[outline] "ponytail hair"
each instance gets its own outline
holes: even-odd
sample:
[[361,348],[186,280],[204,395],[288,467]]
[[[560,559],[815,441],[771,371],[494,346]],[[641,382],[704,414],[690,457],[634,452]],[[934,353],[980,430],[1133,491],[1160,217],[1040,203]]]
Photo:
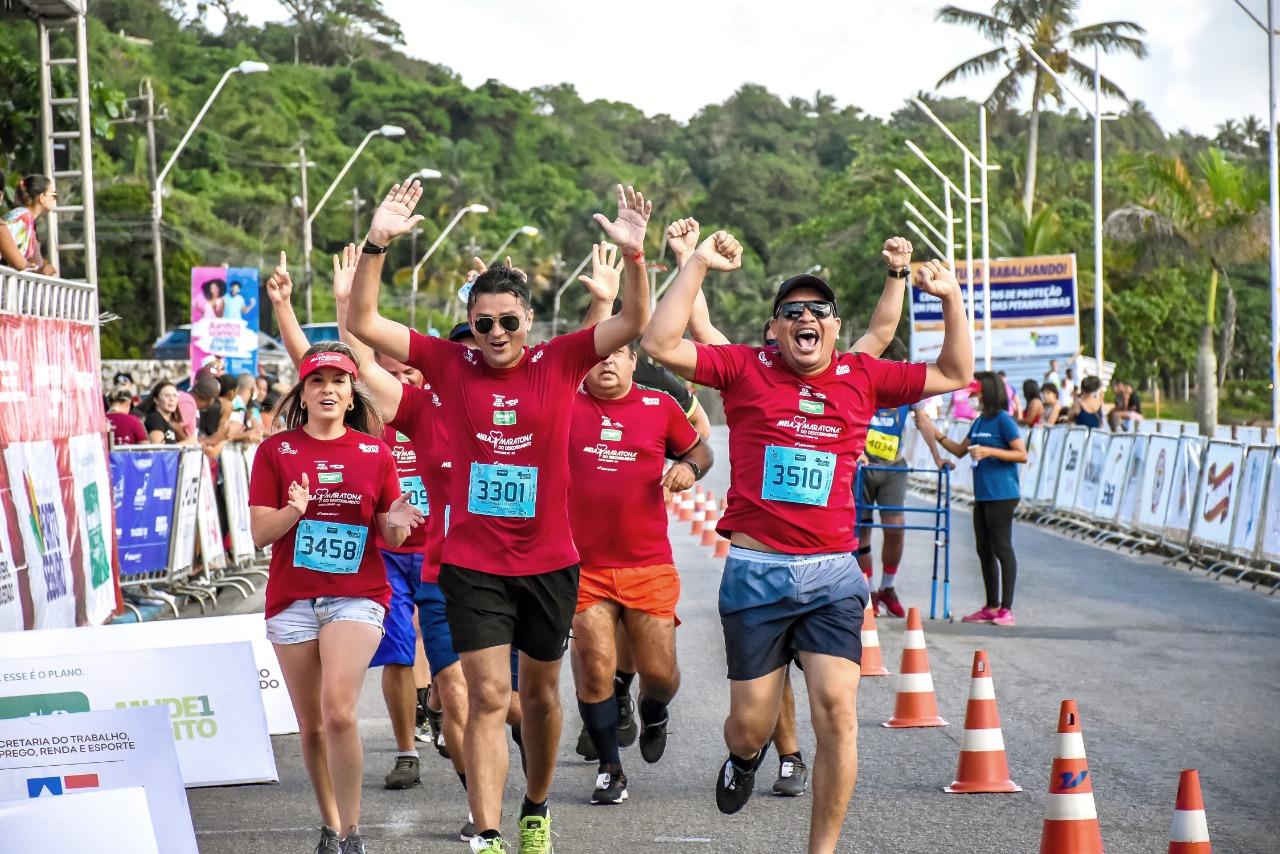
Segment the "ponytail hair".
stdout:
[[[350,428],[380,439],[383,431],[383,422],[373,398],[363,383],[356,381],[352,383],[352,408],[344,412],[344,424]],[[274,417],[281,420],[286,429],[296,429],[307,423],[307,411],[302,405],[302,393],[305,380],[300,378],[279,400],[274,410]],[[348,357],[359,366],[359,361],[349,345],[339,341],[322,341],[311,346],[303,355],[301,361],[319,352],[336,352]]]
[[50,188],[52,181],[44,175],[38,174],[26,175],[20,180],[15,191],[15,206],[22,207],[29,207]]

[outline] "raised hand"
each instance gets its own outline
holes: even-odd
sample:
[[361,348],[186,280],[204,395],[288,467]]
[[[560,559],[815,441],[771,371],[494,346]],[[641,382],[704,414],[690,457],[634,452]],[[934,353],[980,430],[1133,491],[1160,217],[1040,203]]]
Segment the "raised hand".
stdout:
[[391,505],[387,514],[387,521],[390,526],[401,528],[413,528],[422,523],[425,518],[423,513],[410,502],[407,495],[401,495]]
[[741,260],[743,249],[741,245],[729,232],[719,231],[704,240],[698,247],[695,256],[700,261],[710,270],[726,272],[738,269],[741,265]]
[[959,285],[952,271],[946,267],[942,261],[935,259],[924,263],[917,269],[914,283],[917,288],[926,293],[941,298],[960,292]]
[[594,300],[612,304],[618,294],[620,287],[620,277],[623,264],[623,260],[616,260],[618,247],[603,242],[594,244],[592,256],[592,270],[590,276],[580,275],[578,280],[584,284]]
[[301,484],[295,481],[290,483],[288,491],[288,505],[299,512],[300,516],[304,515],[310,500],[309,485],[309,478],[305,471],[302,475],[302,480]]
[[617,219],[611,221],[602,213],[593,214],[595,221],[600,224],[609,240],[616,244],[624,256],[633,256],[642,252],[647,224],[652,211],[652,202],[647,200],[631,186],[624,187],[620,183],[617,187],[618,211]]
[[281,306],[290,304],[292,285],[291,277],[287,270],[287,261],[285,252],[281,250],[278,264],[266,283],[266,287],[269,299],[273,306]]
[[373,214],[368,234],[371,241],[376,245],[385,246],[397,237],[407,233],[425,218],[421,215],[414,215],[413,211],[422,196],[422,184],[416,179],[411,181],[407,180],[403,183],[394,184]]
[[674,221],[667,227],[666,232],[667,241],[676,257],[678,263],[682,263],[688,256],[694,252],[698,244],[699,232],[699,224],[694,218],[685,218]]
[[361,253],[355,244],[347,244],[340,255],[333,255],[334,277],[333,290],[335,301],[342,303],[349,300],[357,266]]
[[913,249],[912,244],[905,238],[897,236],[885,240],[882,255],[889,269],[900,269],[909,265]]

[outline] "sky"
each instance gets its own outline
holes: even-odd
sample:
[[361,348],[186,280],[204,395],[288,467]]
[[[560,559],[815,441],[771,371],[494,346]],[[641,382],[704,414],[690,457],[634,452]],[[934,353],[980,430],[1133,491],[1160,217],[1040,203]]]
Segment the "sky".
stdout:
[[[493,78],[518,89],[568,82],[587,100],[600,98],[629,102],[650,114],[664,113],[685,121],[706,104],[722,102],[745,82],[759,83],[781,96],[812,99],[818,90],[884,118],[917,91],[932,91],[938,78],[958,63],[993,46],[977,33],[933,21],[939,0],[695,0],[612,3],[595,0],[384,0],[387,10],[402,23],[408,54],[449,66],[471,87]],[[1079,25],[1108,20],[1132,20],[1147,28],[1148,59],[1102,58],[1102,70],[1133,98],[1143,100],[1167,132],[1185,128],[1210,136],[1224,119],[1267,114],[1267,47],[1265,33],[1230,0],[1081,0]],[[994,73],[937,91],[983,100],[1000,76]],[[959,1],[956,6],[989,12],[990,0]],[[1242,0],[1262,18],[1267,0]],[[248,12],[256,20],[281,15]]]

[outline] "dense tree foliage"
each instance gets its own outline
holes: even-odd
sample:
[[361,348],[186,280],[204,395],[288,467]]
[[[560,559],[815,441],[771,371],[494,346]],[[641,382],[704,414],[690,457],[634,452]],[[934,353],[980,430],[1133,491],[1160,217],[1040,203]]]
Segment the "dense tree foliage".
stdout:
[[[590,213],[607,208],[614,182],[633,182],[656,200],[655,219],[697,216],[704,229],[731,228],[748,248],[743,270],[708,281],[712,312],[734,337],[753,341],[776,281],[817,264],[839,290],[848,330],[863,325],[883,282],[879,248],[886,236],[904,232],[904,188],[893,176],[896,167],[935,187],[903,145],[910,138],[947,169],[960,170],[957,152],[909,103],[885,122],[824,94],[785,100],[756,85],[745,85],[724,103],[708,105],[686,123],[611,101],[584,101],[569,84],[519,91],[494,80],[470,89],[449,68],[404,56],[396,47],[400,31],[375,2],[289,2],[289,21],[252,28],[237,16],[238,1],[195,4],[100,0],[91,4],[90,50],[94,77],[101,305],[123,319],[103,326],[104,356],[145,355],[154,336],[146,142],[142,124],[107,122],[132,115],[141,81],[149,78],[169,117],[156,127],[162,164],[225,69],[246,58],[271,63],[270,73],[231,78],[165,184],[166,308],[174,324],[187,315],[190,265],[224,263],[269,267],[281,247],[300,268],[298,154],[305,144],[313,205],[365,133],[387,122],[407,128],[403,139],[375,138],[316,220],[314,264],[322,285],[330,253],[352,238],[351,188],[365,202],[358,216],[367,224],[369,205],[394,179],[429,166],[445,175],[427,185],[420,253],[461,206],[480,201],[491,213],[465,217],[426,266],[418,317],[442,327],[461,306],[452,295],[468,266],[470,243],[485,258],[511,230],[530,223],[542,233],[513,243],[512,256],[532,272],[538,316],[548,319],[553,293],[599,237]],[[992,180],[993,252],[1077,252],[1087,348],[1092,329],[1091,126],[1078,112],[1040,114],[1037,210],[1029,223],[1021,210],[1030,117],[1007,106],[989,115],[991,151],[1001,167]],[[1116,240],[1107,244],[1107,353],[1128,377],[1176,379],[1191,365],[1209,301],[1210,263],[1202,253]],[[1250,187],[1265,179],[1265,128],[1247,120],[1225,127],[1217,143],[1182,132],[1166,136],[1140,101],[1105,126],[1106,209],[1137,206],[1181,222],[1176,195],[1156,185],[1152,163],[1197,163],[1210,150],[1233,165]],[[7,20],[0,28],[0,74],[12,84],[0,101],[0,165],[9,178],[38,169],[34,26]],[[1238,306],[1230,372],[1266,386],[1268,345],[1265,247],[1241,244],[1243,251],[1214,259],[1228,275]],[[393,247],[384,297],[389,313],[407,318],[409,241]],[[926,98],[963,139],[976,142],[978,105],[963,99]],[[586,298],[575,284],[566,292],[564,315],[578,317]],[[323,285],[316,290],[316,320],[333,318]],[[649,258],[670,263],[654,226]]]

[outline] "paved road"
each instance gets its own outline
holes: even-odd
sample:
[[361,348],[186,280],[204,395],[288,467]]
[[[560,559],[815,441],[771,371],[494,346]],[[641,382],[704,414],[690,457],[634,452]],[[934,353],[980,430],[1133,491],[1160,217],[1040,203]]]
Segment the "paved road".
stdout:
[[[1280,599],[1095,547],[1021,524],[1015,535],[1021,568],[1015,629],[926,622],[930,660],[946,729],[891,731],[879,726],[893,711],[894,678],[863,680],[859,698],[861,772],[840,848],[841,852],[1011,852],[1037,850],[1059,700],[1078,699],[1105,843],[1111,853],[1164,850],[1179,768],[1200,768],[1214,850],[1220,854],[1280,851],[1280,723]],[[552,799],[560,852],[791,852],[804,850],[809,799],[781,800],[767,794],[777,763],[766,762],[750,805],[735,817],[720,816],[714,805],[713,780],[725,753],[720,732],[728,696],[716,604],[720,567],[675,523],[671,534],[684,579],[679,647],[685,687],[674,705],[668,754],[657,766],[645,766],[634,747],[625,753],[632,800],[619,808],[588,805],[595,769],[572,753],[578,726],[567,663],[562,690],[568,717]],[[361,727],[366,750],[364,818],[374,853],[465,851],[454,835],[465,817],[466,803],[449,765],[433,753],[423,753],[424,785],[410,791],[386,792],[380,784],[394,751],[374,672],[361,697]],[[202,853],[311,852],[316,816],[295,736],[274,739],[281,784],[189,791]],[[1026,790],[1019,795],[953,796],[940,792],[955,773],[973,650],[989,650],[1012,775]],[[956,513],[952,599],[961,614],[982,604],[968,514]],[[930,545],[925,534],[911,533],[899,587],[907,601],[927,608]],[[903,621],[882,618],[880,636],[890,670],[897,670]],[[708,476],[711,488],[722,494],[729,467],[720,434],[719,467]],[[804,697],[800,698],[802,743],[807,757],[814,748]],[[522,791],[512,784],[507,791],[508,832]]]

